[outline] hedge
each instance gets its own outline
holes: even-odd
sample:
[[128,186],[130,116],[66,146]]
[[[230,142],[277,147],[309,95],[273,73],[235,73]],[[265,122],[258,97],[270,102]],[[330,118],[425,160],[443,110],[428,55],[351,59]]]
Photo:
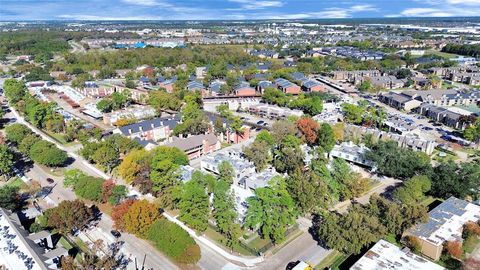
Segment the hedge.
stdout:
[[148,239],[152,241],[156,248],[179,263],[184,263],[193,264],[199,261],[200,257],[200,249],[194,240],[186,231],[176,224],[163,218],[153,223],[148,232]]

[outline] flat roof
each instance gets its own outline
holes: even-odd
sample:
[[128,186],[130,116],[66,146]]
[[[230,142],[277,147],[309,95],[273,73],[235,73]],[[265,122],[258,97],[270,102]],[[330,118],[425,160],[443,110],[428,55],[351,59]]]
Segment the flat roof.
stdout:
[[393,244],[381,239],[356,262],[350,269],[353,270],[375,270],[384,269],[407,270],[444,270],[445,268],[419,256],[413,253],[407,249],[403,250]]

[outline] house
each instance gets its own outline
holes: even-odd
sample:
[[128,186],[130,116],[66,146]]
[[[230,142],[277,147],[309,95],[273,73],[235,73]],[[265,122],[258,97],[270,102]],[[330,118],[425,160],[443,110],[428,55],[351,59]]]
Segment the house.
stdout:
[[30,234],[23,226],[20,217],[23,215],[19,212],[13,213],[0,207],[0,246],[2,250],[1,256],[4,269],[27,269],[36,270],[59,269],[59,266],[61,258],[68,255],[68,250],[61,246],[57,246],[51,233],[45,230]]
[[208,88],[210,92],[210,95],[215,96],[221,95],[222,94],[222,90],[221,92],[223,86],[226,85],[226,82],[222,80],[215,80],[210,82]]
[[185,152],[189,159],[191,160],[207,154],[215,152],[221,148],[221,143],[213,133],[206,134],[194,135],[184,138],[173,137],[173,141],[164,145],[171,147],[175,147]]
[[166,92],[171,93],[173,92],[175,82],[177,81],[177,77],[175,76],[162,82],[156,84],[162,88],[164,88]]
[[278,58],[279,54],[275,51],[273,50],[250,50],[249,54],[253,56],[256,56],[260,58],[271,58],[275,59]]
[[418,224],[413,227],[404,233],[404,236],[415,236],[420,242],[420,252],[424,255],[434,260],[438,260],[442,254],[443,246],[446,241],[461,241],[462,237],[463,225],[468,222],[477,222],[480,218],[480,206],[468,202],[454,197],[452,196],[429,212],[429,218],[428,222]]
[[304,73],[300,72],[294,72],[289,75],[291,76],[293,80],[297,81],[301,81],[306,78]]
[[330,158],[340,158],[353,163],[368,167],[374,167],[374,163],[371,161],[366,159],[365,156],[366,152],[370,150],[364,146],[359,146],[350,141],[351,142],[344,142],[339,145],[335,145],[330,154]]
[[256,115],[273,119],[284,119],[290,116],[294,116],[301,117],[303,114],[303,112],[299,110],[293,110],[288,108],[280,107],[275,105],[263,104],[255,104],[247,107],[247,109],[249,113]]
[[381,239],[371,248],[354,264],[350,268],[350,270],[387,270],[391,269],[400,270],[446,270],[445,268],[421,257],[406,249],[401,249],[397,246],[382,239]]
[[256,96],[256,92],[255,88],[251,87],[249,83],[247,82],[242,82],[238,84],[234,89],[235,96],[241,97]]
[[196,78],[201,79],[203,79],[207,73],[208,69],[207,67],[196,67],[195,73],[196,77]]
[[325,92],[325,85],[316,80],[308,79],[303,79],[302,82],[301,89],[305,92]]
[[378,100],[390,106],[399,110],[403,110],[409,112],[413,109],[418,108],[422,102],[420,101],[404,95],[395,93],[396,92],[389,92],[385,93],[381,93]]
[[139,78],[139,82],[140,86],[147,87],[147,86],[151,86],[150,79],[144,76],[142,76]]
[[194,91],[202,91],[206,90],[203,84],[200,82],[193,80],[195,81],[192,81],[188,82],[187,86],[187,90]]
[[263,81],[258,82],[257,87],[257,91],[263,94],[266,88],[276,88],[276,87],[272,82],[265,80],[261,80]]
[[113,133],[122,135],[132,139],[137,138],[144,140],[150,140],[155,141],[164,140],[170,137],[172,133],[174,128],[181,120],[177,117],[172,118],[156,118],[116,128]]
[[275,79],[275,84],[277,87],[279,89],[285,93],[288,94],[292,94],[296,95],[300,93],[301,87],[287,80],[282,78],[277,78],[279,79]]

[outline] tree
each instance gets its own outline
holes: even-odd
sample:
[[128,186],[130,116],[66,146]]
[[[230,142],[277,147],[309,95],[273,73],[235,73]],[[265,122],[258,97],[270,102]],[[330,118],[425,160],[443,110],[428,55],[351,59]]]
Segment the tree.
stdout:
[[113,207],[112,212],[112,219],[114,223],[114,227],[118,230],[123,231],[125,230],[124,217],[133,203],[136,201],[132,200],[128,199],[130,200],[126,200],[119,204]]
[[101,194],[102,202],[105,203],[106,203],[111,195],[112,195],[113,189],[115,186],[115,182],[113,179],[109,179],[104,181],[103,181],[102,185]]
[[253,162],[256,168],[256,171],[259,172],[265,169],[267,165],[271,163],[272,159],[271,152],[271,148],[266,141],[256,140],[248,146],[242,148],[243,153],[249,161]]
[[81,230],[91,221],[93,217],[93,213],[91,209],[87,207],[84,203],[78,200],[72,201],[62,201],[57,207],[49,209],[45,211],[45,216],[47,217],[47,221],[48,227],[54,228],[58,230],[63,233],[68,233],[75,229]]
[[128,193],[127,187],[123,185],[115,185],[112,190],[111,194],[108,198],[108,202],[112,205],[115,205],[122,201],[123,199],[127,197]]
[[194,264],[200,260],[200,249],[191,236],[183,229],[178,225],[163,218],[154,222],[149,229],[148,234],[148,239],[152,241],[155,247],[163,253],[175,260],[176,262],[190,264]]
[[302,134],[303,139],[310,145],[314,145],[317,141],[317,133],[319,128],[319,124],[314,120],[311,118],[300,118],[296,123],[298,128]]
[[205,187],[201,183],[197,181],[191,180],[184,185],[183,190],[178,206],[180,210],[179,219],[184,222],[192,228],[200,232],[204,232],[207,228],[208,224],[209,210],[209,198],[206,192]]
[[212,214],[217,226],[219,232],[227,238],[227,246],[233,249],[238,243],[240,235],[241,230],[240,225],[237,221],[238,219],[238,215],[235,206],[235,198],[234,193],[230,191],[230,184],[224,181],[220,180],[215,187],[214,193],[213,206],[213,212]]
[[32,134],[32,131],[26,126],[22,124],[15,123],[8,126],[5,129],[6,136],[7,140],[12,142],[16,144],[16,145],[20,144],[23,139],[28,135]]
[[230,184],[232,184],[235,176],[235,171],[232,165],[227,161],[222,161],[218,166],[219,176],[219,180],[225,181],[226,182]]
[[335,144],[336,139],[335,141],[334,131],[331,125],[327,123],[322,123],[319,130],[318,131],[318,143],[327,153],[331,152]]
[[6,181],[7,180],[7,176],[12,172],[13,168],[14,160],[14,156],[11,150],[5,145],[0,145],[0,175],[4,176]]
[[143,238],[147,237],[149,229],[154,222],[160,218],[159,210],[157,206],[145,200],[138,200],[133,203],[125,214],[123,219],[124,221],[124,229],[128,232],[139,236]]
[[446,241],[445,245],[446,251],[449,255],[455,258],[460,260],[461,259],[463,254],[462,243],[458,241]]
[[180,110],[182,104],[180,100],[172,94],[167,93],[163,91],[150,91],[149,96],[148,102],[157,112],[157,114],[161,114],[162,110],[172,110],[176,111]]
[[409,235],[407,235],[404,239],[403,241],[407,247],[411,250],[416,253],[421,251],[421,242],[419,238],[415,236]]
[[96,105],[96,108],[102,112],[106,112],[107,113],[112,111],[113,104],[112,103],[111,99],[103,98],[105,99],[101,99]]
[[285,233],[288,226],[294,224],[297,215],[297,211],[293,200],[286,189],[285,185],[280,177],[270,179],[270,187],[258,188],[255,191],[255,196],[247,199],[248,208],[246,213],[244,226],[251,229],[258,230],[262,238],[269,238],[275,243],[281,242],[285,237]]
[[301,168],[297,168],[286,178],[287,190],[295,202],[299,210],[305,213],[310,213],[322,208],[326,208],[330,202],[330,198],[328,192],[328,188],[324,181],[314,172],[309,170],[305,171]]
[[76,195],[82,198],[93,201],[100,202],[102,201],[102,189],[105,181],[101,178],[97,178],[89,175],[82,174],[77,180],[74,185],[73,189]]
[[266,130],[261,130],[257,135],[255,139],[255,141],[264,142],[266,142],[268,146],[273,146],[275,143],[275,141],[272,135]]
[[347,103],[343,103],[342,106],[342,110],[344,114],[345,120],[350,123],[356,124],[360,124],[362,121],[362,116],[365,111],[362,107],[355,105]]
[[0,187],[0,207],[5,208],[9,210],[13,210],[17,208],[19,205],[18,187],[14,187],[6,185],[2,187]]
[[276,121],[272,126],[271,135],[273,139],[276,144],[280,144],[287,136],[288,135],[295,136],[297,131],[297,128],[295,124],[286,120],[279,120],[281,121]]
[[376,164],[378,172],[391,177],[404,179],[412,177],[415,175],[429,175],[432,169],[429,156],[422,152],[417,152],[410,149],[400,148],[395,141],[380,141],[370,149],[365,155],[366,159],[371,160]]
[[44,140],[39,140],[33,144],[30,149],[29,154],[30,158],[36,162],[51,167],[57,167],[65,164],[68,158],[66,151],[61,150],[54,144]]
[[395,199],[396,199],[406,204],[414,204],[418,203],[422,201],[426,192],[430,191],[431,187],[431,182],[429,178],[423,175],[424,176],[415,176],[405,182],[403,186],[396,189],[393,195]]
[[21,100],[27,91],[26,87],[22,81],[18,81],[15,79],[9,79],[5,80],[3,85],[4,91],[6,97],[12,104],[16,104],[17,102]]
[[103,145],[95,151],[95,152],[92,156],[92,160],[96,163],[102,166],[109,172],[119,163],[118,155],[118,151],[117,153],[114,148],[112,148],[107,145]]
[[432,187],[430,194],[434,196],[446,199],[452,196],[459,198],[463,198],[470,196],[474,198],[478,198],[478,187],[480,184],[480,163],[473,161],[468,163],[462,163],[459,165],[452,162],[448,162],[442,163],[435,167],[431,177],[432,183]]

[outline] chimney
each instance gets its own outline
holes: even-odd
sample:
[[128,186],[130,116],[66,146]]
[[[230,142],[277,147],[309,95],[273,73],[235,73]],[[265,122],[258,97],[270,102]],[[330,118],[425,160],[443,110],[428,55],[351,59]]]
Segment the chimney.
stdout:
[[130,127],[128,130],[129,134],[132,134],[132,129]]
[[151,123],[151,128],[154,129],[154,125],[155,124]]
[[139,129],[142,133],[143,131],[143,127],[141,126],[139,126]]

